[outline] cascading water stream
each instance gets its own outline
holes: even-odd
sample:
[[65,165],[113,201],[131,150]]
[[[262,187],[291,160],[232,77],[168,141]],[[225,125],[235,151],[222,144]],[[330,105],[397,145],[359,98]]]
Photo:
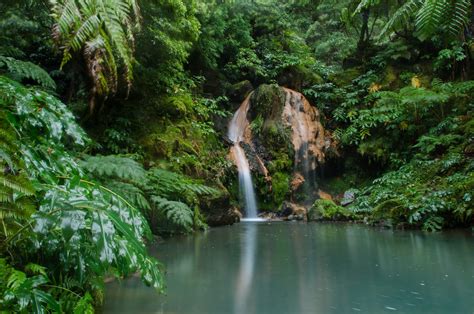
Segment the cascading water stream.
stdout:
[[239,175],[239,188],[244,201],[244,206],[246,214],[245,218],[257,218],[257,205],[255,193],[251,176],[250,167],[244,151],[240,144],[240,142],[244,141],[245,132],[248,126],[247,113],[249,108],[251,93],[244,101],[234,115],[229,125],[228,133],[228,137],[234,144],[230,151],[232,158],[237,166]]
[[323,148],[325,144],[324,139],[324,130],[319,122],[319,114],[317,110],[311,106],[305,97],[300,93],[287,88],[283,88],[286,93],[285,107],[283,113],[284,123],[292,128],[292,140],[295,151],[295,173],[300,175],[303,179],[298,182],[303,181],[302,186],[309,201],[312,202],[310,195],[316,184],[316,172],[317,164],[324,159]]

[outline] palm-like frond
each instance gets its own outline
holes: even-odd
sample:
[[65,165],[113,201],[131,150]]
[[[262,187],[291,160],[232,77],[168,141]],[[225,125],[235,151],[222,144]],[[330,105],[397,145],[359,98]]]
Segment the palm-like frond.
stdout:
[[359,13],[363,11],[363,10],[371,7],[374,6],[378,5],[381,1],[379,0],[361,0],[358,5],[354,13]]

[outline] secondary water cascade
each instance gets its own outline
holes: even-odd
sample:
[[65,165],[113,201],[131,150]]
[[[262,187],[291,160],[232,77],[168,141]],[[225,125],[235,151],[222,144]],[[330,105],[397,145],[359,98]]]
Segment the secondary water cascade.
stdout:
[[247,117],[247,113],[249,108],[251,93],[244,101],[234,115],[229,125],[228,132],[228,137],[233,143],[230,154],[238,169],[239,177],[239,186],[244,202],[244,206],[246,214],[246,218],[257,218],[257,205],[256,198],[251,175],[249,163],[246,157],[245,152],[240,143],[245,140],[245,133],[249,124]]
[[287,88],[283,88],[286,94],[285,106],[283,112],[283,117],[284,123],[292,128],[292,142],[295,149],[295,174],[294,178],[302,180],[306,190],[314,188],[316,183],[316,169],[318,164],[324,161],[324,148],[326,144],[324,129],[319,121],[319,113],[317,109],[311,105],[302,94],[293,90]]

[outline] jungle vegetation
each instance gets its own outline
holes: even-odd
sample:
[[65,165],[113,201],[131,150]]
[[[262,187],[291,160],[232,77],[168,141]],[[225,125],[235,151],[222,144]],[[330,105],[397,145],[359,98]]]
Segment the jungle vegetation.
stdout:
[[[160,291],[164,289],[161,264],[147,254],[146,245],[157,235],[192,232],[206,227],[205,209],[212,200],[227,197],[236,202],[235,169],[226,158],[225,121],[250,89],[264,83],[284,85],[302,92],[323,114],[323,122],[338,144],[338,153],[327,159],[320,185],[345,207],[326,201],[316,201],[328,220],[335,217],[436,231],[443,228],[472,226],[474,203],[474,100],[473,61],[474,9],[470,0],[342,0],[162,0],[4,0],[0,6],[0,311],[91,313],[103,302],[105,277],[123,278],[138,271],[144,282]],[[287,159],[273,161],[276,168],[274,209],[288,192]]]

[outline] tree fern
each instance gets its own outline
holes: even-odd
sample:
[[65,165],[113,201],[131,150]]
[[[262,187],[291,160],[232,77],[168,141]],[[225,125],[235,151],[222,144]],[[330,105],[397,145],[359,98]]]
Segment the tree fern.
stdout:
[[398,9],[394,13],[380,33],[380,37],[386,36],[390,31],[397,30],[409,24],[410,20],[420,8],[423,4],[423,0],[408,0]]
[[111,156],[86,156],[81,164],[91,175],[113,191],[127,199],[136,207],[142,210],[154,226],[172,224],[175,228],[190,232],[194,225],[203,225],[199,215],[195,215],[193,208],[198,212],[199,197],[217,195],[219,191],[180,174],[156,168],[147,171],[137,162],[129,158],[111,155]]
[[145,195],[144,191],[135,185],[130,183],[113,180],[104,180],[107,182],[103,183],[109,188],[115,192],[119,194],[129,201],[133,206],[145,212],[150,209],[150,205],[148,200]]
[[379,0],[361,0],[358,5],[354,13],[361,13],[363,10],[371,7],[380,4],[381,1]]
[[44,87],[55,90],[56,86],[54,80],[50,77],[48,73],[40,67],[30,62],[21,61],[13,58],[0,55],[0,68],[6,68],[11,75],[15,78],[19,80],[30,79],[35,81]]
[[151,207],[148,213],[153,226],[158,223],[154,221],[155,211],[162,213],[172,224],[189,232],[194,227],[202,228],[206,226],[199,212],[199,197],[217,195],[220,193],[218,190],[200,183],[197,181],[186,177],[180,174],[156,168],[154,168],[148,171],[148,179],[145,190],[150,199]]
[[[118,79],[117,74],[117,57],[121,62],[125,73],[124,77],[129,90],[133,79],[133,63],[134,37],[133,32],[139,25],[140,16],[138,2],[134,0],[97,0],[93,1],[65,0],[51,0],[53,16],[56,22],[53,33],[56,40],[63,53],[62,67],[72,59],[74,53],[82,53],[86,63],[88,72],[93,84],[92,96],[106,96],[116,91]],[[92,112],[94,108],[93,100],[90,104]]]

